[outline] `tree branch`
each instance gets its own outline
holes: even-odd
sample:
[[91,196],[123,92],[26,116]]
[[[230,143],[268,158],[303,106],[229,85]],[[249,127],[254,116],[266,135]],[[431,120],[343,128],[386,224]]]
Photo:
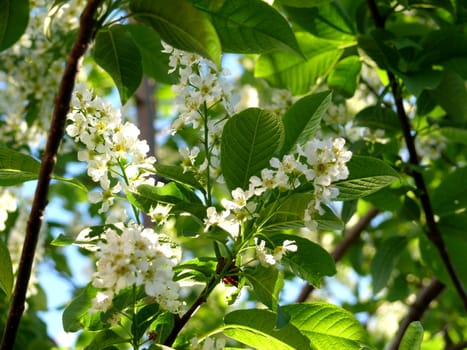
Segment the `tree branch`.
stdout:
[[[467,294],[457,273],[454,267],[441,234],[435,221],[434,214],[426,185],[422,174],[416,169],[419,165],[419,159],[416,150],[411,126],[403,105],[403,100],[400,87],[395,75],[391,71],[387,70],[387,75],[389,80],[404,138],[409,155],[409,162],[412,166],[411,175],[414,180],[419,193],[418,195],[424,212],[427,229],[426,235],[435,246],[447,270],[455,288],[463,303],[467,311]],[[380,28],[384,28],[385,20],[379,14],[375,0],[368,0],[368,4],[374,20],[375,25]]]
[[0,350],[9,350],[13,348],[20,321],[23,313],[25,300],[40,229],[42,222],[44,211],[48,201],[48,191],[53,170],[55,166],[59,146],[64,134],[66,122],[66,117],[70,107],[70,103],[75,80],[78,69],[79,61],[86,51],[89,43],[93,37],[95,29],[95,14],[102,0],[89,0],[80,18],[80,30],[68,58],[67,65],[63,74],[58,93],[55,98],[54,110],[39,174],[38,181],[27,226],[26,233],[19,265],[13,297],[5,327]]
[[[370,208],[366,214],[350,229],[346,233],[344,240],[337,245],[331,254],[335,262],[339,262],[351,245],[355,243],[360,236],[360,235],[369,224],[378,214],[379,210],[375,208]],[[303,288],[300,294],[297,298],[296,302],[298,303],[306,301],[314,289],[313,285],[307,284]]]
[[391,346],[388,350],[397,350],[404,335],[407,329],[411,322],[420,320],[432,301],[438,297],[445,287],[443,283],[436,279],[433,279],[430,284],[423,288],[419,293],[415,301],[411,306],[407,315],[402,322],[396,335],[394,341]]

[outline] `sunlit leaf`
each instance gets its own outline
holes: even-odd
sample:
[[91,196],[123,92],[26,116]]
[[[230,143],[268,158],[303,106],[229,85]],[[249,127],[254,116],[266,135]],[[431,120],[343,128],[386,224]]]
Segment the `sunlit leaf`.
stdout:
[[325,303],[317,302],[313,303],[295,304],[288,305],[283,307],[285,312],[290,315],[290,323],[310,339],[317,350],[341,349],[352,350],[360,350],[368,340],[365,330],[357,319],[349,312],[337,306]]
[[410,323],[401,341],[400,345],[398,349],[401,350],[420,350],[422,345],[424,330],[422,325],[420,321],[415,321]]
[[332,71],[327,80],[329,87],[335,89],[340,92],[347,97],[352,97],[354,94],[357,87],[358,79],[360,73],[361,67],[361,59],[357,56],[350,56],[343,59],[337,63],[334,70]]
[[284,284],[283,277],[276,267],[273,266],[265,267],[260,264],[253,269],[249,269],[244,272],[244,275],[252,286],[255,294],[259,301],[275,312],[277,308],[279,300],[279,294]]
[[316,37],[310,34],[300,32],[296,34],[299,45],[307,60],[305,60],[299,56],[292,56],[286,52],[280,52],[261,55],[255,67],[255,76],[259,78],[263,78],[275,87],[291,89],[292,93],[297,95],[307,93],[319,78],[324,79],[330,72],[332,68],[337,62],[343,52],[338,43]]
[[299,349],[308,350],[315,349],[311,345],[309,340],[294,326],[289,324],[279,329],[276,328],[276,323],[277,315],[271,311],[267,310],[251,309],[249,310],[239,310],[231,312],[224,317],[224,322],[223,333],[227,336],[256,349],[269,350],[275,350],[280,349],[288,350]]

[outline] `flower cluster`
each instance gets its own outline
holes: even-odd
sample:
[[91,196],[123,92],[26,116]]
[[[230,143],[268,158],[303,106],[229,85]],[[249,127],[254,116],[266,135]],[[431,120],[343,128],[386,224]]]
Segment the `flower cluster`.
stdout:
[[232,103],[232,84],[228,83],[226,77],[229,73],[225,70],[220,70],[213,62],[194,53],[191,53],[176,49],[163,42],[164,52],[170,55],[169,64],[169,73],[176,71],[178,68],[180,79],[178,84],[172,87],[176,95],[175,103],[179,111],[179,115],[172,125],[172,133],[175,133],[186,125],[191,125],[195,128],[203,124],[203,119],[205,116],[205,110],[210,108],[222,101],[224,107],[229,115],[234,114],[234,107]]
[[94,203],[102,202],[101,212],[105,212],[113,202],[114,196],[122,190],[128,189],[133,190],[141,184],[154,184],[154,180],[150,177],[155,161],[155,157],[148,157],[149,147],[146,141],[138,138],[140,131],[135,125],[129,122],[123,122],[120,110],[113,107],[99,98],[94,96],[91,91],[87,90],[85,84],[77,84],[72,101],[72,109],[67,118],[72,122],[66,129],[69,136],[73,137],[76,142],[81,142],[86,148],[78,152],[78,160],[87,162],[87,171],[92,180],[99,183],[104,192],[91,192],[88,199]]
[[249,181],[249,188],[245,190],[238,188],[232,191],[232,200],[222,199],[222,205],[226,210],[219,214],[214,207],[208,209],[205,223],[207,227],[217,224],[221,227],[253,218],[257,204],[254,199],[267,191],[276,189],[281,192],[293,190],[306,183],[312,183],[314,188],[313,198],[304,213],[304,219],[306,226],[312,229],[316,228],[316,223],[311,219],[314,213],[325,214],[321,204],[330,204],[331,200],[337,197],[339,189],[332,187],[332,183],[347,178],[349,173],[346,163],[351,159],[352,153],[345,148],[345,140],[341,138],[334,139],[328,138],[322,140],[314,139],[301,146],[297,146],[297,153],[285,155],[282,159],[274,158],[270,160],[270,168],[263,169],[259,176],[252,176]]
[[147,296],[154,298],[161,308],[173,313],[181,313],[183,304],[179,300],[179,284],[173,281],[174,273],[172,269],[178,261],[178,254],[169,244],[162,241],[160,236],[151,229],[145,229],[140,226],[119,224],[114,226],[122,232],[107,227],[103,236],[104,240],[97,242],[96,261],[97,270],[93,276],[92,283],[94,287],[102,289],[97,295],[94,301],[94,310],[99,311],[106,311],[110,305],[113,297],[126,287],[135,286],[143,286]]
[[13,145],[26,145],[32,148],[37,147],[45,139],[53,106],[53,100],[59,84],[64,67],[64,60],[68,51],[66,35],[78,26],[77,15],[85,5],[85,0],[71,0],[61,6],[53,7],[59,10],[49,13],[50,1],[37,0],[29,2],[34,15],[30,17],[26,30],[18,41],[11,47],[1,53],[2,57],[0,61],[0,84],[2,92],[0,96],[0,137],[3,142]]

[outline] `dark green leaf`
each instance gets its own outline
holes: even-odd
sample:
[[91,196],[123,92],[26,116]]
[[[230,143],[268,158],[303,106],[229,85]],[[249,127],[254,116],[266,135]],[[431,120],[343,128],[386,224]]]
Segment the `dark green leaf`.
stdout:
[[14,44],[22,35],[26,29],[29,18],[29,0],[0,0],[0,51],[4,50]]
[[276,246],[281,246],[285,240],[294,240],[298,248],[296,252],[289,252],[281,259],[289,265],[293,273],[317,287],[320,286],[322,277],[327,276],[331,276],[336,273],[335,264],[333,259],[329,253],[319,245],[305,238],[293,235],[283,234],[275,234],[268,236],[274,244]]
[[313,136],[319,128],[322,116],[324,115],[331,102],[332,94],[330,91],[326,91],[309,95],[302,98],[296,102],[288,109],[283,117],[283,121],[285,134],[285,139],[280,154],[283,155],[290,151],[296,144],[299,144],[307,140]]
[[363,197],[373,193],[387,186],[399,178],[399,177],[396,171],[384,162],[375,158],[362,156],[353,156],[351,160],[347,164],[350,174],[348,179],[335,183],[335,187],[339,188],[339,193],[338,200],[351,200]]
[[271,311],[265,310],[251,309],[253,310],[240,310],[234,311],[226,315],[224,319],[225,326],[223,328],[223,334],[251,347],[263,350],[289,350],[298,349],[303,350],[314,349],[307,338],[299,332],[297,328],[289,324],[279,329],[276,328],[276,323],[277,315]]
[[417,97],[420,96],[421,92],[425,89],[432,90],[436,88],[440,84],[442,76],[442,71],[431,70],[425,70],[413,73],[406,74],[402,75],[405,84],[410,93]]
[[424,330],[422,325],[420,321],[415,321],[410,323],[401,341],[400,345],[398,349],[401,350],[420,350],[422,345]]
[[431,200],[434,212],[439,216],[443,216],[453,214],[457,212],[465,212],[467,209],[467,188],[466,184],[467,174],[467,167],[458,168],[453,172],[442,179],[441,183],[436,187],[431,195]]
[[439,129],[440,133],[447,139],[447,142],[459,143],[467,145],[467,129],[456,128],[452,127],[444,127]]
[[251,176],[256,175],[264,168],[269,167],[269,160],[274,156],[281,145],[283,140],[283,127],[280,118],[266,111],[256,108],[250,108],[239,113],[229,119],[224,128],[222,136],[221,153],[221,164],[225,180],[230,190],[240,187],[244,189],[248,188],[249,180]]
[[393,236],[381,242],[372,261],[370,270],[373,283],[373,293],[376,294],[386,286],[399,256],[404,250],[407,243],[406,237],[400,236]]
[[218,65],[220,65],[220,57],[222,51],[220,41],[214,27],[205,15],[186,1],[182,0],[161,1],[145,0],[133,0],[130,5],[130,9],[138,20],[149,25],[158,32],[161,38],[167,43],[179,49],[197,53],[208,58]]
[[123,338],[112,330],[108,329],[105,329],[95,334],[91,343],[84,350],[99,350],[106,349],[112,345],[125,343],[129,341],[129,339],[125,339]]
[[151,27],[140,25],[130,24],[125,26],[128,31],[131,35],[135,43],[138,47],[142,58],[142,65],[144,74],[154,79],[158,82],[169,84],[174,84],[178,82],[175,74],[168,74],[169,66],[169,54],[162,52],[163,48],[159,35]]
[[0,186],[10,186],[19,184],[28,181],[37,180],[40,168],[40,162],[32,157],[8,148],[0,148]]
[[122,104],[125,104],[130,97],[134,94],[140,83],[142,78],[142,60],[140,52],[132,37],[126,29],[125,25],[115,25],[111,27],[100,29],[96,37],[95,45],[93,54],[96,61],[113,79],[119,91]]
[[204,193],[205,191],[204,187],[196,180],[196,175],[192,172],[188,171],[184,172],[183,168],[179,166],[166,165],[160,164],[155,164],[155,170],[157,174],[168,179],[172,180],[199,190]]
[[386,131],[392,132],[400,130],[400,126],[397,115],[392,109],[378,106],[368,106],[356,114],[355,120],[355,124],[359,126],[363,126],[368,127],[374,129],[382,129]]
[[343,94],[344,96],[349,98],[353,96],[357,87],[358,80],[361,68],[361,59],[357,56],[350,56],[345,58],[338,62],[334,69],[329,76],[327,80],[328,84],[330,88],[335,89]]
[[337,306],[320,302],[314,303],[294,304],[283,307],[284,311],[291,316],[290,323],[310,339],[317,350],[341,349],[352,350],[360,350],[367,341],[367,336],[360,322],[349,312]]
[[[465,227],[467,227],[467,216],[465,212],[456,215],[452,215],[441,218],[438,224],[439,229],[442,233],[447,252],[450,258],[456,272],[463,284],[467,285],[467,264],[465,264],[465,253],[467,250],[467,241],[465,238]],[[419,240],[420,251],[423,262],[433,271],[439,280],[453,288],[452,281],[445,267],[435,246],[423,235]]]
[[283,287],[284,283],[282,276],[276,267],[272,266],[265,267],[260,264],[253,269],[245,270],[244,276],[245,276],[253,288],[255,294],[259,301],[266,305],[270,310],[276,311],[278,306],[279,298],[279,294]]
[[96,296],[97,290],[90,285],[87,285],[81,292],[78,296],[74,298],[71,302],[65,309],[62,316],[63,329],[67,332],[75,332],[80,330],[86,325],[82,318],[88,315],[89,311],[92,307],[92,299]]
[[307,33],[295,33],[300,47],[306,58],[305,60],[299,56],[292,56],[286,52],[280,52],[264,55],[262,54],[255,67],[255,76],[267,80],[272,86],[291,90],[294,95],[307,93],[316,82],[318,78],[324,79],[329,73],[340,57],[343,51],[338,44],[324,39],[319,38]]
[[210,16],[220,38],[223,50],[227,52],[248,53],[263,53],[278,50],[288,50],[301,55],[301,52],[294,34],[286,20],[272,7],[260,0],[224,0],[220,7],[217,1],[211,2],[215,5],[208,9]]
[[457,74],[451,71],[444,71],[442,79],[440,83],[436,89],[431,91],[431,95],[451,117],[454,120],[464,122],[467,120],[467,104],[463,102],[467,100],[467,90],[465,84],[465,80]]
[[10,255],[8,248],[0,238],[0,264],[1,268],[0,279],[0,288],[6,295],[9,300],[12,292],[13,284],[13,270]]

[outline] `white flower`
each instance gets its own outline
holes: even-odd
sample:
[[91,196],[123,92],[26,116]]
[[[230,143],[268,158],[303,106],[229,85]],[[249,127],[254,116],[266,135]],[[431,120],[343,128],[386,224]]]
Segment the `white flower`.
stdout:
[[276,264],[276,261],[273,255],[267,252],[265,244],[266,244],[266,242],[255,237],[254,239],[256,248],[256,252],[258,259],[263,266],[274,265]]
[[284,255],[289,252],[296,252],[298,248],[295,241],[293,240],[285,240],[282,245],[283,246],[279,246],[275,247],[273,254],[274,259],[278,262],[282,259],[283,255]]
[[151,229],[145,229],[136,225],[125,226],[118,224],[114,225],[123,231],[119,234],[116,230],[109,228],[105,230],[104,235],[105,241],[97,242],[96,261],[97,270],[93,275],[92,285],[103,290],[94,301],[94,308],[105,311],[109,304],[106,297],[111,298],[125,288],[131,286],[143,286],[147,295],[154,298],[161,308],[174,313],[180,313],[182,304],[179,300],[179,292],[180,286],[173,279],[174,274],[172,269],[178,261],[177,254],[168,244],[159,242],[159,236]]

